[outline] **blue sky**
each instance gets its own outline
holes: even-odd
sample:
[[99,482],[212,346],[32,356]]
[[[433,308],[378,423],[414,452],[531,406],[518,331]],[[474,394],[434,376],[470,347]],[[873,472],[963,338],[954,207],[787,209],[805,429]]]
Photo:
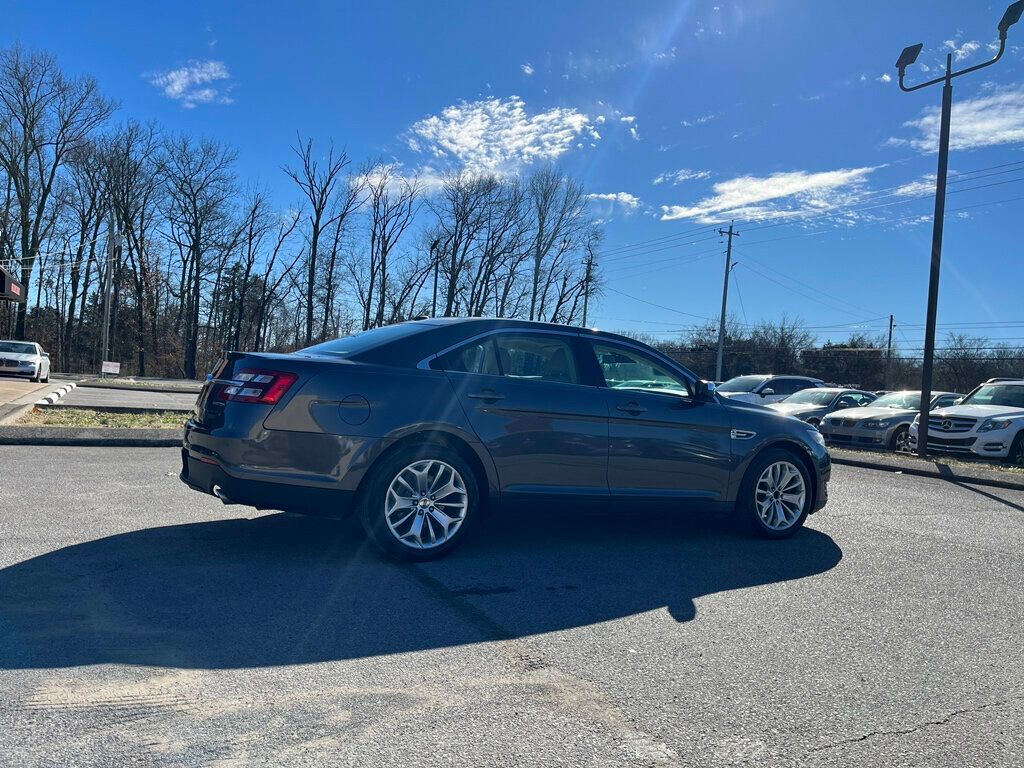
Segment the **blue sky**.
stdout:
[[[606,219],[605,292],[590,320],[603,328],[643,330],[665,337],[719,313],[724,252],[712,224],[735,217],[739,229],[729,311],[741,322],[786,314],[800,318],[823,338],[839,339],[858,328],[881,333],[891,312],[897,317],[897,340],[908,353],[921,346],[931,226],[928,176],[935,171],[937,87],[906,95],[895,86],[893,63],[904,45],[922,41],[926,48],[908,80],[934,76],[950,51],[962,67],[988,58],[1004,2],[802,2],[795,0],[631,2],[507,2],[361,3],[148,3],[6,4],[6,39],[53,51],[69,73],[91,72],[121,105],[119,114],[225,140],[240,149],[240,175],[274,188],[283,206],[294,197],[281,172],[296,131],[345,146],[352,157],[392,159],[429,176],[460,165],[509,173],[550,158],[586,182],[595,218]],[[1010,30],[1010,50],[996,66],[956,81],[952,160],[939,321],[943,326],[1016,341],[1024,336],[1022,219],[1024,186],[1024,24]]]

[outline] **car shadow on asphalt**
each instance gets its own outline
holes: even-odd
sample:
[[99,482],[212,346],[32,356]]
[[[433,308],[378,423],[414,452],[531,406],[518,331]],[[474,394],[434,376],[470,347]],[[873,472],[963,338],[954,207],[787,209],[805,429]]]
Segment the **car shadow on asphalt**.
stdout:
[[664,608],[680,623],[695,619],[694,601],[702,595],[805,578],[828,571],[842,559],[842,551],[830,537],[809,527],[783,542],[750,538],[725,522],[659,514],[538,516],[526,510],[492,517],[462,549],[443,560],[412,566],[382,560],[352,524],[280,514],[143,529],[70,546],[0,569],[0,668],[47,668],[110,663],[124,663],[189,668],[237,668],[331,661],[430,649],[563,630]]

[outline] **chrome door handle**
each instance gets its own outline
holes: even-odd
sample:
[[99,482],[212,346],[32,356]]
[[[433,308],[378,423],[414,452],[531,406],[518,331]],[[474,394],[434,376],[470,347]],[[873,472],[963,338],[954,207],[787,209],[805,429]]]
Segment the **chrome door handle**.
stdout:
[[496,401],[504,399],[505,396],[497,393],[492,390],[486,390],[476,393],[467,393],[467,397],[480,400],[489,401]]
[[616,406],[617,410],[628,413],[632,415],[638,415],[647,411],[648,409],[634,402],[629,403],[623,404]]

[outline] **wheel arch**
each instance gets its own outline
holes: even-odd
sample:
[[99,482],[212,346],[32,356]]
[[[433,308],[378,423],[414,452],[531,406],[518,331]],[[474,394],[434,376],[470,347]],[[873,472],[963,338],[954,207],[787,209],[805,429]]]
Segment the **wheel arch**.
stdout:
[[819,491],[819,476],[812,457],[804,446],[797,441],[784,437],[780,437],[766,442],[760,446],[747,457],[736,486],[736,494],[737,502],[749,478],[749,470],[754,461],[766,451],[774,449],[786,451],[796,457],[802,464],[806,470],[812,487],[815,503],[812,508],[816,507]]
[[439,445],[458,452],[467,462],[472,469],[480,491],[481,500],[485,511],[497,508],[498,498],[498,488],[495,471],[489,457],[480,446],[475,446],[460,436],[439,428],[427,428],[408,433],[397,438],[376,456],[372,460],[364,472],[356,489],[356,496],[358,500],[373,476],[374,470],[380,463],[401,450],[416,446]]

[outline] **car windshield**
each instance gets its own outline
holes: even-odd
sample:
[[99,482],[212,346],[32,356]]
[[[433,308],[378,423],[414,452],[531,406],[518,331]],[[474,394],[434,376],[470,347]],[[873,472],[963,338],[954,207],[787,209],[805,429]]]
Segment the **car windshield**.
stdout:
[[34,344],[8,341],[0,341],[0,352],[14,353],[19,354],[36,354],[36,349]]
[[895,392],[884,395],[875,400],[871,403],[871,407],[876,407],[911,410],[919,410],[921,403],[921,394],[918,392],[909,391],[905,392]]
[[399,323],[394,325],[386,326],[365,331],[349,336],[321,343],[313,346],[298,350],[298,354],[331,355],[341,357],[348,357],[379,345],[397,340],[424,331],[424,325],[413,323]]
[[751,392],[769,377],[764,376],[749,375],[735,377],[725,382],[716,389],[720,392],[734,392],[738,393]]
[[1005,406],[1019,408],[1024,408],[1024,385],[1012,385],[993,384],[982,386],[968,397],[963,400],[961,404]]
[[839,392],[833,390],[807,389],[794,394],[782,401],[787,404],[800,404],[829,405]]

